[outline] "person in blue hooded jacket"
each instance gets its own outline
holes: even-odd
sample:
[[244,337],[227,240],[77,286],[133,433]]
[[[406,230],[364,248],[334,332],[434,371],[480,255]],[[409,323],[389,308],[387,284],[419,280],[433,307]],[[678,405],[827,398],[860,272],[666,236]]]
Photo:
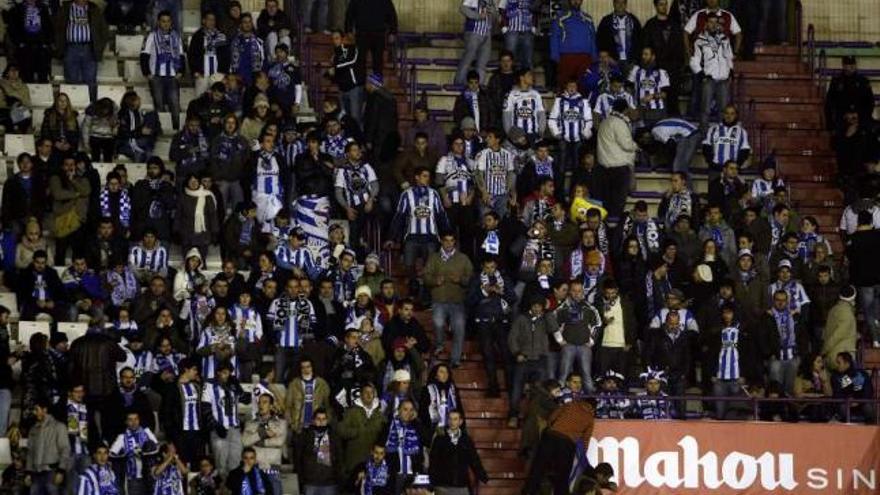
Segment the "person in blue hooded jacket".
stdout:
[[576,79],[588,69],[592,61],[597,58],[596,33],[595,25],[591,17],[581,10],[582,0],[569,0],[569,9],[561,14],[558,19],[553,22],[550,33],[550,58],[557,63],[557,81],[563,83],[571,79]]

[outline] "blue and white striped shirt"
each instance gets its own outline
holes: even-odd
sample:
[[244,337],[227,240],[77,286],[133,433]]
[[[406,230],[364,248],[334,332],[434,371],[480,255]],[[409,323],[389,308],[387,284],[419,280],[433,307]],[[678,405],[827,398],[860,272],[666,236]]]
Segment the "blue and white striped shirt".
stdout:
[[88,455],[89,453],[87,444],[88,440],[88,420],[87,407],[84,403],[67,400],[67,423],[68,435],[71,441],[71,450],[74,455]]
[[282,155],[288,167],[292,169],[294,165],[297,156],[303,153],[306,147],[305,143],[301,140],[296,140],[292,142],[284,142],[279,146],[281,155]]
[[201,401],[209,406],[213,417],[217,424],[226,429],[239,428],[238,409],[238,397],[230,390],[216,382],[210,382],[204,388],[202,394]]
[[89,20],[89,5],[80,5],[72,2],[70,6],[70,12],[67,27],[67,42],[72,44],[87,43],[91,43],[91,32]]
[[639,394],[636,404],[636,408],[643,420],[654,420],[669,419],[669,403],[665,398],[667,394],[661,392],[656,395],[649,395],[643,392]]
[[179,384],[181,396],[182,414],[182,431],[200,431],[199,411],[200,397],[201,394],[197,383],[191,382],[189,383]]
[[378,181],[378,179],[372,167],[368,164],[363,162],[358,164],[347,163],[343,166],[336,168],[335,187],[343,189],[343,195],[347,203],[351,207],[357,207],[366,203],[371,197],[370,185]]
[[406,228],[404,238],[410,235],[426,235],[437,236],[441,229],[448,227],[448,220],[439,193],[431,188],[423,186],[413,186],[402,193],[398,205],[394,221],[398,225],[405,222]]
[[494,151],[488,148],[478,153],[476,159],[476,173],[482,174],[482,178],[487,191],[490,196],[502,196],[508,194],[508,175],[514,173],[514,158],[512,153],[504,148]]
[[592,112],[588,100],[579,93],[569,94],[565,93],[557,97],[549,117],[548,124],[552,134],[569,143],[579,142],[584,139],[588,139],[592,132]]
[[722,123],[713,124],[709,129],[703,143],[712,147],[712,161],[714,164],[721,165],[730,160],[736,161],[740,151],[750,149],[747,133],[738,121],[733,125],[729,125]]
[[504,129],[507,133],[511,127],[518,127],[523,130],[526,134],[540,134],[543,130],[545,111],[541,95],[534,89],[529,89],[523,90],[515,86],[508,95],[505,101],[503,112]]
[[230,310],[230,316],[235,326],[237,335],[249,343],[258,343],[262,338],[263,334],[261,317],[258,311],[253,307],[243,307],[239,304],[234,304]]
[[670,139],[677,142],[680,139],[688,137],[698,129],[696,125],[686,120],[678,118],[667,118],[659,121],[655,124],[651,131],[653,138],[660,143],[667,143]]
[[635,101],[631,94],[625,91],[621,91],[620,93],[616,94],[608,92],[600,94],[597,99],[593,111],[602,119],[606,118],[611,112],[614,101],[621,99],[625,100],[629,109],[635,109],[636,105]]
[[179,34],[175,31],[163,32],[159,30],[155,30],[148,34],[141,53],[149,58],[149,66],[150,74],[161,77],[173,77],[183,70],[183,42]]
[[451,153],[446,156],[442,157],[438,163],[436,173],[444,176],[444,187],[446,191],[446,195],[453,204],[460,204],[474,188],[473,170],[475,165],[472,161],[464,156],[458,157]]
[[129,265],[136,270],[146,270],[152,273],[159,273],[167,270],[168,264],[168,257],[166,248],[157,245],[156,247],[150,250],[142,246],[133,246],[129,255]]
[[[480,36],[487,36],[491,35],[492,29],[492,17],[487,15],[485,18],[477,19],[465,18],[464,29],[465,32],[471,32]],[[487,9],[487,0],[464,0],[462,4],[464,8],[477,10],[475,11],[481,15],[488,12]]]
[[506,27],[508,32],[531,32],[533,27],[532,0],[500,0],[499,8],[503,10]]
[[284,160],[277,153],[271,152],[261,151],[257,161],[255,185],[256,192],[277,197],[279,198],[283,196],[283,187],[281,173],[281,160]]
[[778,359],[782,361],[788,361],[794,359],[797,355],[797,344],[795,316],[788,309],[780,311],[775,308],[771,308],[771,313],[775,321],[779,338],[779,350]]
[[291,247],[288,243],[283,244],[279,244],[275,251],[276,261],[277,265],[282,268],[288,270],[292,270],[298,267],[310,277],[316,275],[316,266],[313,259],[311,251],[307,247],[303,246],[296,248]]
[[299,348],[302,344],[303,339],[313,336],[314,328],[317,323],[316,313],[311,302],[303,298],[290,299],[286,294],[272,301],[266,317],[274,324],[278,346],[284,348]]
[[111,464],[108,463],[103,465],[94,464],[88,467],[79,477],[78,485],[76,495],[118,495],[120,491],[115,472]]
[[[237,360],[234,354],[235,346],[235,337],[230,329],[219,329],[213,326],[207,326],[202,329],[196,351],[210,347],[215,344],[220,344],[228,346],[232,349],[232,356],[230,359],[233,367],[234,375],[237,370]],[[219,363],[217,358],[213,352],[203,357],[202,362],[202,375],[204,379],[209,380],[214,378]]]
[[772,304],[773,295],[776,291],[783,290],[788,294],[789,308],[793,311],[800,312],[803,306],[812,302],[802,284],[794,280],[785,283],[778,281],[774,282],[768,286],[769,300]]
[[[650,69],[646,69],[636,65],[631,71],[629,76],[629,80],[634,86],[638,102],[649,109],[656,110],[661,110],[665,108],[665,102],[660,93],[670,86],[669,78],[666,71],[655,67]],[[642,100],[649,96],[654,98],[645,104]]]
[[346,136],[343,131],[335,135],[325,135],[320,147],[321,152],[327,153],[329,155],[335,160],[343,160],[345,156],[345,148],[347,144],[354,141],[352,138]]
[[731,326],[723,328],[721,332],[721,349],[719,355],[717,378],[721,380],[736,380],[740,378],[740,365],[738,349],[738,345],[740,334],[740,328],[738,323]]

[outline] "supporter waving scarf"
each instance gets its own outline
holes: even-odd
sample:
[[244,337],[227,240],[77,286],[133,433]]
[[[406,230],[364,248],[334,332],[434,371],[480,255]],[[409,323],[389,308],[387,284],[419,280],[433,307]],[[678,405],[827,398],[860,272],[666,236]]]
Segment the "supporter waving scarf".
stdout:
[[399,458],[399,474],[413,474],[413,462],[412,457],[418,455],[421,451],[421,446],[418,433],[412,422],[406,424],[398,418],[393,420],[386,443],[386,450],[390,453],[396,453]]

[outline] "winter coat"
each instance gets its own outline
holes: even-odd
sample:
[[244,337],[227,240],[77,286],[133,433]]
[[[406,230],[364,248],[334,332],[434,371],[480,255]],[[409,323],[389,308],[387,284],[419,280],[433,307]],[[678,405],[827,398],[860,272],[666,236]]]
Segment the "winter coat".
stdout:
[[35,423],[28,432],[28,446],[25,466],[28,471],[39,473],[53,469],[66,470],[70,467],[70,445],[66,425],[51,416],[47,416],[43,421]]
[[826,367],[834,370],[837,353],[848,352],[855,355],[858,338],[857,324],[854,304],[841,300],[830,309],[824,328],[822,337],[823,341],[822,352],[826,360]]
[[342,443],[334,430],[328,427],[326,434],[329,435],[330,451],[330,465],[325,465],[319,460],[315,451],[315,440],[316,432],[315,428],[304,430],[301,438],[296,444],[296,456],[300,483],[304,485],[335,485],[341,480],[342,468]]
[[[305,400],[303,379],[298,377],[293,379],[290,383],[287,390],[287,401],[286,406],[287,418],[291,428],[296,434],[302,431],[304,416],[304,406]],[[327,382],[323,378],[315,377],[315,385],[312,411],[322,408],[327,410],[328,414],[332,411],[331,396],[331,389]]]
[[73,342],[70,349],[71,375],[74,383],[83,383],[90,397],[107,397],[117,391],[117,363],[126,361],[126,354],[111,337],[98,332],[89,332],[84,336],[77,339]]
[[[109,38],[109,30],[106,22],[103,11],[95,2],[88,1],[88,10],[89,24],[92,42],[91,49],[95,62],[99,62],[102,60],[105,48]],[[54,28],[55,32],[54,39],[55,54],[56,58],[63,59],[67,46],[67,30],[72,2],[67,2],[62,5],[58,14],[54,16]]]
[[381,410],[378,397],[375,401],[376,406],[368,418],[366,409],[358,398],[353,406],[345,410],[342,420],[337,426],[339,436],[344,442],[344,447],[342,463],[344,473],[350,474],[358,464],[368,457],[374,444],[380,440],[380,436],[386,427],[386,417]]
[[508,345],[511,356],[523,355],[528,361],[536,361],[547,355],[549,347],[549,339],[558,329],[555,317],[552,313],[541,315],[535,322],[533,332],[531,316],[524,314],[518,315],[514,321],[508,336]]
[[446,429],[437,433],[433,440],[430,451],[429,474],[433,485],[443,487],[467,487],[469,483],[469,474],[471,470],[475,473],[478,479],[485,482],[489,478],[483,466],[473,441],[465,430],[461,430],[460,436],[455,444],[452,441]]
[[[219,229],[216,200],[211,193],[205,199],[204,212],[205,230],[201,232],[195,232],[195,220],[198,198],[187,194],[185,189],[179,196],[175,219],[175,230],[179,236],[181,244],[186,247],[197,246],[206,246],[217,236]],[[201,193],[204,189],[200,188],[197,192]]]
[[91,186],[87,178],[77,176],[71,181],[56,175],[49,178],[49,187],[50,193],[53,199],[53,213],[56,218],[71,211],[75,211],[83,225],[87,221],[89,198],[91,191]]

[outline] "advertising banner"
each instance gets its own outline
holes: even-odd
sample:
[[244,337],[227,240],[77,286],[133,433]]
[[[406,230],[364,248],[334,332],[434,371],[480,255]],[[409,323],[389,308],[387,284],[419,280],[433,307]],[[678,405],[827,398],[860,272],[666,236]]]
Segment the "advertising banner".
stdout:
[[661,422],[601,420],[596,422],[596,428],[588,450],[588,459],[593,466],[602,461],[612,465],[621,493],[634,495],[683,494],[880,494],[880,427],[842,424],[812,424],[694,421],[665,421]]

